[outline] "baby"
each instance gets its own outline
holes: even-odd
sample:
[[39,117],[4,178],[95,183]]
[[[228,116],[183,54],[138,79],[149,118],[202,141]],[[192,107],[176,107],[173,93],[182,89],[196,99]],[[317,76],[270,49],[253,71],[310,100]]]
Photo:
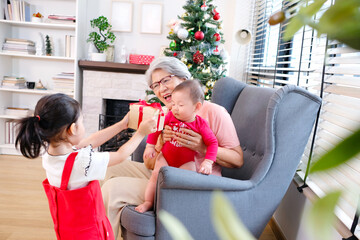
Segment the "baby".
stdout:
[[[172,106],[171,111],[165,116],[165,125],[169,125],[174,132],[179,132],[181,128],[187,128],[201,134],[204,142],[207,147],[205,158],[198,171],[203,174],[211,174],[212,170],[212,166],[216,159],[218,144],[216,137],[208,125],[207,121],[196,115],[196,112],[201,109],[204,99],[204,93],[199,82],[195,80],[187,80],[177,86],[172,93]],[[145,192],[145,202],[135,208],[138,212],[145,212],[153,207],[154,196],[159,169],[164,166],[169,166],[196,171],[194,159],[196,152],[180,144],[173,138],[171,141],[165,142],[156,161],[155,166]],[[153,156],[155,153],[155,147],[158,137],[161,131],[148,135],[147,145],[143,156]]]

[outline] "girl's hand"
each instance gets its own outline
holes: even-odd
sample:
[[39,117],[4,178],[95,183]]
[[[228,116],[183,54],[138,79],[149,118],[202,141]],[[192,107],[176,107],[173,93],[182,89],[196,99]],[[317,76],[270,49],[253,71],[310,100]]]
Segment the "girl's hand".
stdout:
[[129,112],[128,112],[121,121],[120,121],[124,128],[124,129],[128,128],[129,116]]
[[163,130],[163,141],[164,143],[168,141],[172,141],[170,140],[175,137],[175,133],[171,128],[170,126],[166,125]]
[[188,148],[194,151],[204,154],[206,153],[207,148],[204,142],[203,141],[202,136],[198,133],[197,133],[190,129],[184,128],[180,128],[180,132],[176,132],[175,135],[175,140],[183,146]]
[[145,120],[142,121],[139,126],[137,131],[142,134],[144,135],[148,135],[148,134],[156,132],[157,128],[156,122],[154,116],[153,118]]
[[201,173],[207,175],[211,174],[212,172],[212,168],[214,161],[208,160],[210,159],[205,159],[201,164],[200,168],[199,169],[199,173]]

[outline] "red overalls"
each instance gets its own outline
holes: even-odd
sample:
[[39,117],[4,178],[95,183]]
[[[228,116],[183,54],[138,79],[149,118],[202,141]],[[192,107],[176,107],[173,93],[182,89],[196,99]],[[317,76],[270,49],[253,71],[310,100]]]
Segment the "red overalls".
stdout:
[[77,152],[73,152],[69,156],[66,161],[63,172],[60,189],[49,184],[48,179],[43,180],[43,186],[47,196],[56,234],[58,240],[88,240],[92,239],[97,240],[101,239],[114,240],[112,228],[106,216],[100,186],[97,180],[91,182],[85,187],[72,190],[66,190],[69,180]]

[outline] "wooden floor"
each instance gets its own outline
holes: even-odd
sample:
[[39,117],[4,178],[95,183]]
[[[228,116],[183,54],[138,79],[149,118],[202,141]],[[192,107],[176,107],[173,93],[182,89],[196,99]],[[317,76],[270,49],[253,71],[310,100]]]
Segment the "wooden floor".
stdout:
[[[18,156],[0,155],[0,240],[54,240],[56,239],[46,197],[41,183],[45,178],[45,173],[42,167],[40,158],[33,160]],[[268,224],[264,232],[259,240],[277,240]]]

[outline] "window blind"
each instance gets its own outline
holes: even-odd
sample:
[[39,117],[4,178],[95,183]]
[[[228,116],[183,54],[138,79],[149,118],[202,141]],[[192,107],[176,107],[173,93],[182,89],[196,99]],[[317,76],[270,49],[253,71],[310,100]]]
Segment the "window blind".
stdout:
[[[301,163],[298,175],[304,178],[310,155],[313,161],[333,147],[360,127],[360,52],[336,41],[330,41],[325,36],[317,37],[317,32],[309,27],[304,27],[297,32],[290,41],[283,41],[282,37],[289,21],[270,27],[267,21],[270,16],[281,9],[289,13],[290,18],[295,15],[299,1],[264,0],[256,3],[252,31],[254,35],[251,47],[251,54],[248,61],[247,76],[247,83],[263,87],[278,88],[288,84],[296,85],[322,97],[323,103],[319,116],[317,128],[307,144]],[[335,212],[340,219],[350,229],[356,210],[359,198],[360,180],[360,156],[356,156],[350,161],[326,173],[310,174],[307,182],[311,189],[320,197],[327,193],[336,189],[343,189],[343,194]],[[327,1],[322,8],[316,15],[315,19],[319,18],[326,9],[331,5],[331,1]],[[355,236],[360,237],[359,231],[355,231]]]

